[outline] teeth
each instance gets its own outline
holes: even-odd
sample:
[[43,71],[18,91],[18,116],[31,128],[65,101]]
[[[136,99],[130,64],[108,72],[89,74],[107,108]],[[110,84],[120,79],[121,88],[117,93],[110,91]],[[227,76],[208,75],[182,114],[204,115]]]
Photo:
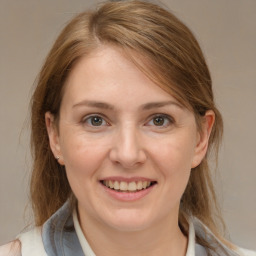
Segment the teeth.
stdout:
[[113,181],[109,181],[109,186],[110,188],[114,188],[114,184]]
[[128,190],[131,191],[136,191],[137,190],[137,186],[135,182],[130,182],[128,185]]
[[116,181],[114,183],[114,188],[115,190],[119,190],[120,186],[119,187],[119,183],[120,182]]
[[120,182],[120,188],[119,186],[120,190],[124,191],[128,189],[128,185],[127,182],[122,182],[124,181]]
[[142,189],[142,181],[139,181],[137,184],[137,189],[140,190]]
[[143,181],[142,186],[143,190],[144,189],[146,188],[148,183],[146,182],[148,181]]
[[115,190],[125,192],[130,191],[128,192],[133,192],[141,190],[148,188],[151,184],[151,182],[149,181],[142,181],[134,182],[136,181],[131,182],[127,182],[123,181],[119,182],[120,181],[110,181],[112,180],[106,181],[104,180],[102,183],[107,187],[108,187]]

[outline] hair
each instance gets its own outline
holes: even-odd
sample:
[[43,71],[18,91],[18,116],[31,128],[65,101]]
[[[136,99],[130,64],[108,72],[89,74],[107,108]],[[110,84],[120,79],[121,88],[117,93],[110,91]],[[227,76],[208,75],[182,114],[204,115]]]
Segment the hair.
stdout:
[[[39,75],[31,103],[31,120],[32,124],[31,145],[33,161],[33,170],[31,180],[31,199],[36,225],[41,225],[69,198],[74,197],[66,176],[65,167],[59,165],[51,151],[45,123],[45,113],[50,111],[58,122],[60,107],[67,77],[77,61],[102,45],[110,45],[120,49],[155,83],[173,96],[186,107],[193,111],[199,131],[200,130],[204,115],[207,110],[212,110],[215,114],[215,122],[210,136],[208,152],[200,164],[192,170],[188,184],[182,197],[179,215],[179,223],[183,233],[188,234],[188,225],[187,220],[188,216],[195,216],[208,226],[217,237],[223,241],[220,231],[219,223],[223,223],[219,209],[208,164],[209,151],[213,151],[217,154],[222,135],[223,125],[221,116],[214,102],[211,77],[200,46],[190,30],[176,17],[168,11],[152,3],[141,1],[110,1],[103,4],[94,11],[83,12],[71,20],[63,30],[54,44],[45,62]],[[212,249],[212,245],[202,238],[197,238],[200,244]]]

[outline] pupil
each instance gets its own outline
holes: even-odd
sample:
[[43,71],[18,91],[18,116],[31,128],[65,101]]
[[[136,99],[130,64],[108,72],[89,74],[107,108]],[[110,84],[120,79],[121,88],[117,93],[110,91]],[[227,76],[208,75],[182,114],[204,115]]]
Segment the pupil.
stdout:
[[153,121],[156,126],[162,126],[164,123],[164,118],[162,117],[156,117],[156,119],[155,117]]
[[93,117],[91,123],[92,121],[92,125],[96,126],[100,126],[102,123],[102,118],[100,117]]

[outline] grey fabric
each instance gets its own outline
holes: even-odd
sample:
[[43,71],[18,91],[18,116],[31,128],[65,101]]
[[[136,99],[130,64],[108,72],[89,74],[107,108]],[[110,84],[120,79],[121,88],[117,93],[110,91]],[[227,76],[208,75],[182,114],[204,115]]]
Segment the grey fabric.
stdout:
[[[42,238],[45,250],[48,256],[68,256],[72,255],[81,256],[85,256],[82,250],[79,240],[75,231],[72,214],[72,210],[68,200],[47,222],[43,225],[42,232]],[[232,251],[220,242],[216,238],[209,229],[202,224],[198,219],[192,217],[192,221],[194,225],[195,231],[197,237],[203,237],[207,239],[211,244],[217,248],[217,253],[212,252],[208,252],[205,248],[198,244],[195,245],[195,256],[204,256],[208,255],[217,256],[239,256],[236,252]]]
[[74,228],[72,215],[68,200],[55,214],[53,214],[51,218],[43,225],[42,234],[42,238],[45,249],[48,256],[70,256],[68,255],[84,256],[82,249],[77,236]]
[[207,256],[207,252],[204,247],[198,244],[196,244],[195,247],[195,256]]
[[[208,227],[203,224],[200,220],[194,217],[191,217],[194,227],[196,236],[200,238],[202,238],[208,241],[215,250],[216,251],[209,250],[208,254],[212,256],[237,256],[241,255],[239,253],[234,251],[229,248],[215,237],[215,236]],[[198,255],[196,254],[195,254],[196,256]]]

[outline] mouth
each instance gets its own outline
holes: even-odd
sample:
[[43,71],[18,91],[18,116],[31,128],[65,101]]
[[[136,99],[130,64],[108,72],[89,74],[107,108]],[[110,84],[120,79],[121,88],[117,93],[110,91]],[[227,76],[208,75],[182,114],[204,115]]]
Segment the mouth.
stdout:
[[123,192],[125,193],[130,192],[128,193],[133,192],[133,193],[148,189],[149,188],[153,186],[158,183],[155,181],[131,181],[131,182],[112,180],[101,180],[100,183],[106,187],[110,189],[119,192]]

